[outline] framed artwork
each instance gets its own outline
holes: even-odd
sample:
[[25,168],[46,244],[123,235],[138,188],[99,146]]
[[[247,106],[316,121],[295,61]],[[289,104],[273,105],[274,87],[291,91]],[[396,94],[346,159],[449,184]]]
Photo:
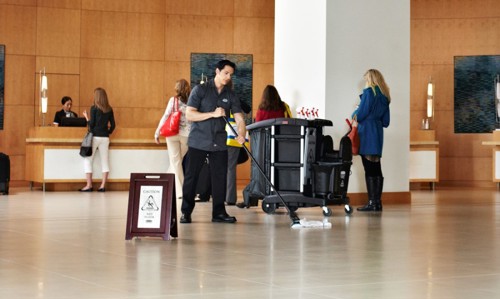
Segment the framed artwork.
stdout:
[[454,56],[454,129],[455,133],[490,133],[497,128],[500,128],[500,119],[499,115],[500,109],[500,105],[496,99],[495,84],[498,74],[500,74],[500,55],[492,55],[488,56]]
[[4,126],[4,99],[5,69],[5,45],[0,45],[0,130],[3,130]]
[[[238,97],[250,107],[252,107],[253,68],[253,55],[249,54],[231,54],[197,53],[191,53],[191,75],[190,82],[192,89],[202,81],[206,81],[214,78],[215,74],[215,67],[218,61],[226,59],[236,63],[236,69],[235,73],[232,77],[233,86],[234,90]],[[247,124],[251,123],[251,115],[246,115],[246,120]]]

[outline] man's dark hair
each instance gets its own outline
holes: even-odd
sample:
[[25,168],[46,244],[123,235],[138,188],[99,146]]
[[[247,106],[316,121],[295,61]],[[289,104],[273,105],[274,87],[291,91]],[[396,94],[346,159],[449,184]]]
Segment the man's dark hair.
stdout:
[[228,65],[234,69],[234,71],[236,71],[236,67],[235,63],[234,63],[229,60],[221,60],[216,64],[216,68],[220,70],[224,69],[225,66]]
[[65,96],[61,99],[61,103],[64,105],[66,102],[71,101],[72,101],[71,97],[67,96]]

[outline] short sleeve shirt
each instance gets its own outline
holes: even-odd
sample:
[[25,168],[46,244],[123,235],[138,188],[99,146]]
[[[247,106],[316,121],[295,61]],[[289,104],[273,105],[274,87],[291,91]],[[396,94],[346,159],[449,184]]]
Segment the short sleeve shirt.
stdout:
[[[196,109],[200,112],[212,112],[218,107],[224,108],[226,112],[226,116],[229,117],[230,113],[242,113],[240,102],[233,90],[225,86],[219,95],[213,79],[204,84],[195,86],[190,95],[187,105]],[[188,146],[197,149],[207,151],[222,151],[227,150],[226,139],[227,141],[227,134],[225,128],[226,123],[223,117],[218,118],[210,118],[206,120],[192,123],[188,141]]]

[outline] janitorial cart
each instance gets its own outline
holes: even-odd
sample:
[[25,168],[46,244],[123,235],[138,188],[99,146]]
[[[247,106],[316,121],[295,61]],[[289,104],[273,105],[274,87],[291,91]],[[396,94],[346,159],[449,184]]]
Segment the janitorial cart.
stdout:
[[[332,215],[331,205],[344,205],[344,209],[347,214],[351,214],[352,210],[347,193],[350,171],[352,163],[352,155],[350,139],[345,136],[340,140],[338,149],[334,149],[333,139],[323,133],[324,127],[332,126],[332,121],[321,119],[310,120],[295,118],[278,118],[257,122],[247,126],[250,136],[251,152],[254,157],[251,168],[251,178],[250,182],[243,191],[244,200],[251,206],[256,206],[261,199],[263,211],[272,215],[283,203],[283,198],[288,208],[294,211],[299,208],[306,207],[320,206],[325,216]],[[271,182],[275,189],[271,188]],[[262,172],[257,168],[261,167]]]

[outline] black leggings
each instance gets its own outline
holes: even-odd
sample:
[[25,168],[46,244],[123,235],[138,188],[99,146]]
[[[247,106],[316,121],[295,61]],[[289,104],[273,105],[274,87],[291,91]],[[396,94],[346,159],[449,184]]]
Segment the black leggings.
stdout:
[[368,160],[365,156],[360,156],[362,157],[362,161],[365,172],[365,176],[368,177],[382,177],[381,163],[379,158],[379,162],[373,162]]

